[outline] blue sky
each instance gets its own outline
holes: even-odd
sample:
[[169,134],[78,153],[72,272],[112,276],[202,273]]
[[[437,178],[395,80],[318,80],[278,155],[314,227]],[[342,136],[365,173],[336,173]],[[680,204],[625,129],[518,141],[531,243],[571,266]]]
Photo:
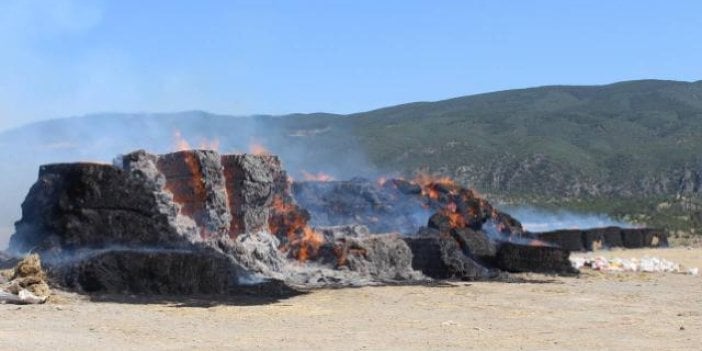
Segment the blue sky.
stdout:
[[416,100],[433,100],[504,89],[553,84],[601,84],[622,80],[651,78],[695,81],[702,79],[702,0],[656,1],[494,1],[175,1],[1,0],[0,13],[0,130],[43,119],[100,112],[164,112],[197,109],[230,114],[317,112],[351,113]]

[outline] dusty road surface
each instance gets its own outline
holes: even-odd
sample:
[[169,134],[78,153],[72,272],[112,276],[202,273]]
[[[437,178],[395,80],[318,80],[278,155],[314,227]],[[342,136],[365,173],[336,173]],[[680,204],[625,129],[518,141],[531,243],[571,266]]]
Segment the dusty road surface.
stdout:
[[[606,274],[590,272],[575,279],[526,274],[527,283],[461,283],[448,286],[395,286],[321,290],[277,301],[268,301],[252,297],[210,302],[198,298],[167,302],[132,297],[101,297],[99,302],[61,292],[44,305],[30,306],[0,305],[0,350],[313,350],[317,349],[336,350],[702,350],[702,277],[668,273],[654,274],[634,273]],[[690,266],[702,268],[702,249],[637,250],[610,252],[608,256],[640,257],[650,254]]]

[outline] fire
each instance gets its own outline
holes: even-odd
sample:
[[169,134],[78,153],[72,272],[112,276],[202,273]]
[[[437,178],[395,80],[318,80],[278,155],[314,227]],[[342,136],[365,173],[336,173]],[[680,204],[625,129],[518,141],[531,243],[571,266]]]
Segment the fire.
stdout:
[[203,139],[202,139],[198,145],[199,150],[200,149],[207,150],[211,150],[218,151],[220,147],[220,142],[218,138],[215,138],[211,140],[205,138]]
[[308,219],[298,207],[294,204],[286,202],[279,196],[274,197],[271,207],[273,211],[272,218],[269,222],[269,230],[275,235],[284,234],[287,239],[287,244],[280,248],[284,251],[290,251],[299,261],[304,262],[315,256],[324,241],[323,235],[315,231],[306,224]]
[[421,186],[424,186],[434,184],[439,184],[447,186],[457,186],[454,180],[447,176],[433,176],[426,173],[420,173],[412,180]]
[[303,227],[303,234],[298,243],[299,246],[299,250],[297,258],[300,261],[304,262],[308,260],[312,256],[316,255],[320,246],[325,242],[323,236],[312,229],[308,226]]
[[271,155],[271,153],[261,144],[257,142],[252,142],[249,146],[249,152],[254,155],[259,156]]
[[181,151],[190,150],[191,148],[188,142],[183,138],[181,133],[180,131],[176,129],[173,134],[174,146],[177,151]]
[[423,207],[436,210],[449,222],[447,223],[452,229],[472,227],[478,224],[481,217],[481,209],[489,207],[485,201],[475,196],[477,195],[470,189],[463,188],[452,179],[446,176],[434,176],[424,173],[419,173],[411,183],[418,185],[425,200],[422,204]]
[[204,209],[202,204],[206,202],[207,196],[207,192],[204,181],[205,177],[199,160],[196,155],[190,152],[184,152],[182,155],[184,164],[187,168],[190,174],[186,177],[178,179],[169,178],[166,180],[165,187],[173,196],[173,200],[177,203],[181,205],[179,210],[182,215],[192,218],[201,227],[200,234],[202,238],[207,238],[213,234],[202,226],[202,221],[198,213]]
[[441,213],[447,217],[449,221],[451,228],[465,228],[467,225],[465,217],[459,212],[455,203],[451,202],[442,209]]
[[306,181],[315,181],[326,182],[335,180],[336,179],[332,176],[328,174],[322,172],[314,173],[310,173],[303,170],[304,171],[301,171],[303,178]]
[[[436,177],[425,173],[420,173],[412,180],[416,183],[421,187],[422,191],[422,195],[427,197],[433,200],[439,199],[440,193],[438,190],[438,187],[445,187],[451,189],[457,188],[458,186],[452,178],[445,176]],[[451,190],[452,195],[454,190]]]
[[376,182],[377,186],[382,187],[383,187],[388,180],[387,177],[383,176],[382,176],[378,178],[377,177]]
[[[183,136],[179,129],[175,129],[173,133],[173,140],[174,148],[178,151],[192,150],[192,148],[190,144]],[[220,143],[218,138],[211,139],[203,138],[198,145],[198,149],[219,151]]]

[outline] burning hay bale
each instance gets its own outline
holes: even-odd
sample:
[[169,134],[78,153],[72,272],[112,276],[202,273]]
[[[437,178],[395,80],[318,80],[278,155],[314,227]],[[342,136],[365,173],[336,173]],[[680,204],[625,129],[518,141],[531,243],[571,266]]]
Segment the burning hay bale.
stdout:
[[327,226],[360,224],[366,226],[374,233],[395,232],[412,235],[425,225],[444,231],[454,228],[466,228],[481,229],[486,222],[490,221],[496,234],[522,236],[523,230],[520,223],[510,216],[497,210],[471,190],[460,186],[445,178],[433,178],[423,175],[412,181],[400,179],[389,179],[376,182],[361,178],[354,178],[348,181],[296,182],[292,183],[292,191],[297,203],[312,214],[310,221],[314,226]]
[[[554,273],[571,273],[570,266],[567,262],[568,251],[541,245],[536,246],[523,230],[519,222],[507,214],[500,212],[469,189],[460,186],[445,178],[434,178],[423,175],[412,181],[393,179],[378,183],[358,178],[348,181],[302,182],[293,184],[293,191],[297,198],[311,210],[312,222],[319,221],[325,224],[366,223],[371,230],[380,229],[398,219],[410,228],[404,227],[410,234],[403,238],[413,253],[412,265],[415,269],[434,279],[458,279],[467,280],[488,279],[499,275],[495,262],[500,262],[499,268],[513,272],[530,271]],[[423,228],[413,220],[419,216],[427,219],[428,228]],[[525,251],[526,256],[518,259],[512,253]],[[507,246],[500,257],[499,252],[503,245]],[[379,226],[376,222],[378,218],[382,219]]]
[[290,197],[287,192],[288,182],[286,173],[282,168],[279,160],[276,156],[268,155],[225,155],[221,157],[228,199],[228,203],[232,220],[230,225],[229,232],[232,238],[244,233],[253,233],[268,230],[271,206],[276,199],[283,203],[291,203]]
[[82,163],[45,165],[40,168],[38,181],[33,185],[22,206],[22,217],[10,242],[10,249],[19,253],[34,251],[42,255],[52,280],[66,287],[85,292],[168,294],[227,293],[243,285],[258,284],[270,280],[298,286],[354,285],[383,282],[415,281],[428,279],[489,279],[500,275],[500,270],[566,273],[559,265],[567,251],[546,246],[532,246],[518,221],[494,208],[474,192],[447,179],[421,176],[414,180],[393,179],[379,183],[358,178],[348,181],[290,182],[277,157],[270,155],[223,155],[207,150],[186,150],[163,155],[138,151],[119,157],[113,165]]
[[[232,245],[230,238],[239,234],[240,225],[231,230],[232,223],[244,223],[246,228],[268,227],[267,208],[275,194],[270,190],[281,188],[274,183],[275,157],[262,155],[260,162],[252,162],[249,155],[237,163],[228,158],[223,163],[220,155],[212,151],[191,150],[164,155],[154,155],[139,151],[118,158],[114,165],[83,163],[47,165],[40,168],[39,179],[31,189],[23,205],[23,215],[10,242],[10,249],[16,252],[36,251],[46,258],[57,281],[84,290],[170,292],[195,292],[202,283],[188,268],[177,269],[187,266],[216,268],[215,272],[230,271],[246,275],[246,268],[226,253],[220,246]],[[163,284],[155,282],[145,288],[151,269],[155,272],[171,272],[189,279],[187,283],[167,279],[165,274],[156,276]],[[228,194],[237,194],[245,201],[246,209],[232,208]],[[217,275],[217,280],[225,281],[236,280],[227,274]],[[230,188],[263,179],[257,186]],[[220,291],[225,288],[205,285],[211,292]],[[122,270],[123,274],[104,274],[111,269]],[[130,262],[139,262],[151,268],[141,269]],[[263,219],[249,214],[257,211],[264,214]],[[224,172],[237,164],[239,171]],[[90,278],[99,272],[102,278]],[[232,219],[233,214],[243,216]],[[260,177],[265,172],[269,177]],[[269,187],[260,187],[263,182]]]
[[[193,150],[177,152],[159,156],[156,160],[156,167],[165,181],[162,185],[163,189],[173,195],[173,201],[179,205],[180,214],[194,221],[201,238],[220,237],[228,234],[231,215],[228,210],[224,176],[222,171],[223,167],[218,153],[210,150]],[[136,152],[122,158],[122,168],[137,170],[136,165],[131,164],[134,160],[143,157],[149,157],[143,152]]]
[[50,289],[46,281],[46,276],[42,267],[39,255],[35,254],[31,254],[21,259],[11,271],[3,275],[9,276],[9,281],[4,283],[0,284],[0,302],[6,302],[32,304],[44,303],[50,294]]
[[291,257],[303,262],[317,255],[319,248],[324,242],[324,237],[317,232],[309,225],[310,215],[308,211],[291,202],[286,202],[280,197],[275,197],[268,223],[270,232],[280,238],[283,250],[287,252]]

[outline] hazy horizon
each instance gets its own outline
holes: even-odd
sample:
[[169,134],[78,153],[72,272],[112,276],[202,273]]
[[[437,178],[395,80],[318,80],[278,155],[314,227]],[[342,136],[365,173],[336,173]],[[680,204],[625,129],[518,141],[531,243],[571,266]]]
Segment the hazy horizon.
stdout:
[[[373,111],[379,109],[413,103],[434,102],[469,96],[494,93],[505,91],[544,87],[555,86],[604,86],[622,82],[608,82],[608,83],[585,85],[558,84],[529,87],[517,87],[493,91],[479,92],[472,94],[446,97],[435,100],[422,100],[401,102],[394,105],[384,106],[377,106],[357,111],[353,111],[345,113],[337,113],[325,111],[295,112],[295,111],[283,114],[254,113],[246,115],[234,115],[211,110],[197,109],[170,111],[105,111],[91,112],[80,115],[73,115],[50,117],[17,125],[4,129],[0,128],[0,133],[23,127],[34,123],[69,118],[86,118],[103,116],[118,115],[130,116],[135,115],[169,115],[193,113],[200,112],[211,115],[238,118],[250,118],[263,116],[282,117],[287,115],[300,114],[313,114],[317,113],[334,114],[341,116],[345,116]],[[630,81],[638,81],[653,80],[668,81],[665,79],[643,78]],[[702,80],[691,80],[685,81],[669,80],[672,81],[688,83],[696,83]]]

